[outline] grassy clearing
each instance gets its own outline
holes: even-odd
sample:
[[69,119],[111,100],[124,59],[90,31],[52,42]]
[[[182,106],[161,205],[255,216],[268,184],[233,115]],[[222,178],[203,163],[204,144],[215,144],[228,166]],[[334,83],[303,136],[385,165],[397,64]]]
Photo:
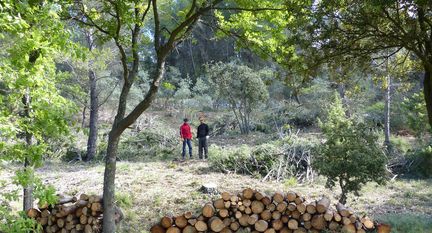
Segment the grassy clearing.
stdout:
[[[275,191],[282,191],[293,190],[302,194],[309,199],[317,199],[322,195],[330,196],[334,204],[339,192],[338,190],[327,190],[324,186],[324,178],[318,177],[310,184],[299,184],[292,179],[288,179],[281,183],[271,182],[262,182],[251,177],[234,174],[211,173],[206,162],[196,160],[181,162],[144,162],[138,163],[118,162],[116,181],[116,196],[117,204],[122,207],[125,214],[125,219],[121,225],[119,232],[145,232],[162,216],[168,214],[176,215],[188,211],[198,212],[203,205],[215,197],[203,194],[198,191],[202,184],[211,182],[217,184],[220,191],[227,191],[235,193],[246,187],[252,187],[269,194]],[[372,183],[365,186],[362,191],[363,195],[359,197],[350,196],[348,202],[359,214],[364,213],[387,221],[392,224],[397,224],[406,220],[408,225],[415,225],[424,226],[425,232],[429,232],[430,221],[413,221],[417,218],[409,217],[419,213],[422,217],[432,219],[432,180],[398,180],[383,186],[377,186]],[[37,171],[46,183],[54,185],[59,193],[76,194],[81,192],[92,193],[102,193],[103,173],[103,164],[99,163],[89,164],[81,164],[50,163]],[[8,184],[5,189],[11,188],[10,181],[10,175],[13,171],[8,168],[4,167],[0,172],[0,180],[7,180]],[[14,208],[19,209],[21,205],[17,202]],[[401,224],[400,232],[404,232]],[[400,220],[392,215],[399,216]]]

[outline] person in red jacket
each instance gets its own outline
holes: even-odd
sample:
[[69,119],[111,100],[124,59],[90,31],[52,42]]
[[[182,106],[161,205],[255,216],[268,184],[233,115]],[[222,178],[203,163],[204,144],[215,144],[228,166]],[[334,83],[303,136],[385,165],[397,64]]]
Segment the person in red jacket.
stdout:
[[189,119],[185,118],[183,123],[180,128],[180,135],[183,141],[182,154],[182,159],[185,159],[186,151],[186,145],[188,145],[190,158],[192,158],[192,146],[191,141],[192,137],[191,128],[189,124],[188,125],[188,120]]

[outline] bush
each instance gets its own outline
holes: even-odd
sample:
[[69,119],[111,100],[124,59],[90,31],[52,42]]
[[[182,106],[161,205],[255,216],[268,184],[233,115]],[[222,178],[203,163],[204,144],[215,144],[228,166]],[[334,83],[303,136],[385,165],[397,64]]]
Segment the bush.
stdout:
[[407,139],[403,137],[391,136],[390,139],[391,144],[393,148],[393,149],[396,153],[405,154],[412,149],[412,147],[410,143]]
[[254,147],[243,145],[238,148],[223,148],[215,146],[211,146],[209,150],[209,157],[210,167],[216,171],[231,172],[242,174],[249,175],[267,180],[272,180],[281,181],[292,179],[299,180],[304,180],[312,177],[312,172],[309,161],[311,160],[311,146],[307,144],[302,144],[294,137],[290,137],[271,143],[264,144]]
[[420,176],[428,178],[432,177],[432,146],[427,146],[426,148],[420,149],[415,151],[407,156],[409,161],[410,161],[411,167],[409,168],[409,172],[414,175]]
[[318,152],[313,164],[320,174],[327,177],[326,187],[332,188],[338,183],[342,191],[340,202],[345,204],[348,193],[353,192],[357,195],[361,188],[361,185],[373,180],[379,184],[385,183],[386,177],[386,169],[385,171],[386,158],[381,148],[377,145],[378,137],[366,127],[362,124],[356,124],[352,119],[345,117],[345,111],[337,94],[335,94],[335,98],[334,105],[330,107],[327,120],[324,124],[320,122],[320,126],[327,141],[318,148]]
[[172,130],[162,130],[156,126],[155,129],[146,129],[134,135],[127,137],[119,143],[118,154],[118,160],[136,161],[149,160],[159,159],[163,160],[170,159],[174,156],[174,151],[178,149],[179,141],[177,136],[178,134]]
[[402,108],[407,119],[407,125],[415,132],[417,137],[420,137],[426,133],[430,131],[430,127],[428,124],[428,118],[423,92],[415,94],[409,98],[405,98],[402,104]]

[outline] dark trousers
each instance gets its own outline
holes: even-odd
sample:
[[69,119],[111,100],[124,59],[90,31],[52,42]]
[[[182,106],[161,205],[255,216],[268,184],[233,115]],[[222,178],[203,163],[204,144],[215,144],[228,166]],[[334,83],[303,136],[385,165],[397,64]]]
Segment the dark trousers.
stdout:
[[202,159],[203,157],[203,153],[204,151],[204,155],[207,160],[208,156],[208,146],[206,137],[201,137],[203,138],[198,138],[199,146],[199,158]]
[[186,145],[188,146],[189,150],[189,154],[192,159],[192,148],[191,139],[184,139],[183,142],[182,152],[182,156],[183,160],[185,158],[186,150]]

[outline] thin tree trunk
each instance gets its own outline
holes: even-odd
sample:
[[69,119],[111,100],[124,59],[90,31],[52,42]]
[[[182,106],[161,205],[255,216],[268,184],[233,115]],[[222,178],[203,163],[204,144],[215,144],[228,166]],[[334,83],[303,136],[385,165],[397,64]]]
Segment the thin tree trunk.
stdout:
[[294,98],[298,105],[302,105],[301,104],[299,97],[298,89],[296,88],[294,88],[293,95]]
[[81,127],[84,128],[85,128],[86,114],[87,107],[85,104],[82,111],[82,123]]
[[[23,210],[26,211],[31,208],[33,207],[33,188],[32,184],[29,185],[24,187],[23,190]],[[24,97],[23,96],[24,112],[24,117],[29,119],[30,115],[30,99],[29,92],[28,88]],[[30,147],[32,144],[32,134],[26,130],[25,134],[25,138],[27,147]],[[30,165],[29,159],[25,157],[24,166],[24,170],[27,170]]]
[[91,160],[95,157],[97,145],[98,123],[98,112],[99,108],[98,97],[96,87],[96,76],[94,71],[90,69],[89,73],[90,89],[90,105],[91,107],[90,112],[89,133],[87,146],[87,150],[86,161],[90,161]]
[[194,74],[196,74],[196,69],[193,55],[192,48],[192,41],[190,38],[188,46],[189,48],[189,52],[191,57],[193,72],[194,70]]
[[423,81],[424,86],[423,89],[426,106],[428,115],[429,124],[432,129],[432,84],[431,71],[427,68],[425,68],[424,80]]
[[387,84],[385,98],[385,109],[384,128],[385,138],[384,145],[386,146],[387,150],[387,152],[390,152],[391,150],[390,135],[390,111],[391,91],[391,79],[390,75],[387,75],[386,80],[387,78]]
[[[31,184],[23,188],[23,210],[26,211],[31,208],[33,207],[33,184]],[[26,94],[23,96],[22,101],[24,105],[24,117],[26,118],[30,118],[30,108],[31,100],[30,91],[27,87]],[[41,52],[40,49],[36,49],[32,51],[31,51],[29,55],[29,64],[34,65],[36,61],[39,57]],[[33,135],[29,132],[26,130],[25,134],[25,138],[27,146],[29,148],[32,144]],[[26,171],[30,165],[31,164],[29,160],[30,159],[26,157],[24,163],[24,170]]]
[[[97,89],[97,82],[96,75],[94,71],[92,66],[92,62],[89,62],[89,70],[88,74],[90,87],[90,109],[89,130],[89,134],[88,138],[87,147],[86,161],[90,161],[95,157],[97,145],[98,123],[98,115],[99,105]],[[91,32],[88,32],[87,37],[88,47],[91,53],[94,48],[94,41]]]
[[236,111],[235,112],[235,107],[236,106],[232,105],[232,108],[231,108],[235,116],[236,120],[238,123],[241,133],[243,134],[244,131],[243,128],[242,124]]
[[347,194],[345,189],[346,189],[343,181],[339,176],[339,184],[341,188],[341,196],[339,200],[340,203],[345,205],[346,203],[347,198]]

